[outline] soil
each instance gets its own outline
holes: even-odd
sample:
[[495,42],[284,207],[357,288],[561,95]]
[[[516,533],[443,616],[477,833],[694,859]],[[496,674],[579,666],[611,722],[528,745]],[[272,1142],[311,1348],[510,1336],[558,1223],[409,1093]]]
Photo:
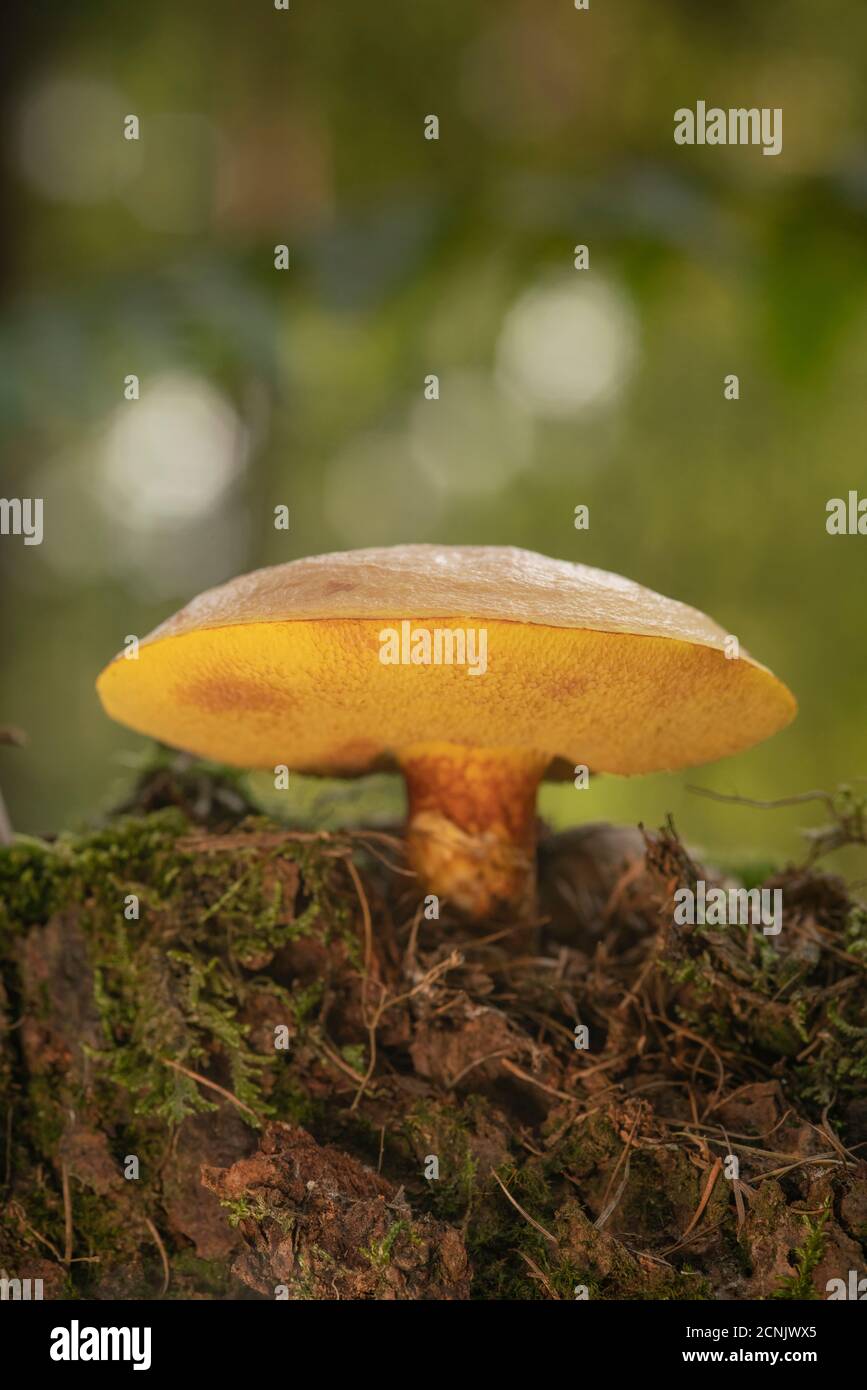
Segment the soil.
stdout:
[[778,937],[754,927],[674,926],[674,892],[719,877],[692,861],[670,823],[653,833],[598,825],[540,839],[540,917],[528,926],[501,920],[473,929],[443,908],[428,918],[397,831],[298,832],[257,815],[234,784],[181,764],[146,775],[124,812],[94,832],[44,841],[21,837],[0,855],[0,1272],[43,1281],[45,1297],[149,1299],[825,1299],[829,1281],[864,1269],[867,1240],[867,916],[838,878],[801,865],[770,875],[764,886],[783,889],[784,923]]

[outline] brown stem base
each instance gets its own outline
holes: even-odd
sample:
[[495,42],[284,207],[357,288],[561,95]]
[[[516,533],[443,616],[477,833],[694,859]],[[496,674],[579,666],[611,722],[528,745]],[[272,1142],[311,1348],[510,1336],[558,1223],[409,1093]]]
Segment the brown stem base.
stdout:
[[473,920],[486,917],[506,906],[523,919],[531,915],[535,904],[535,806],[538,786],[548,761],[545,756],[508,749],[474,749],[452,744],[418,744],[403,751],[400,761],[407,781],[409,804],[407,839],[410,860],[428,891],[447,899]]

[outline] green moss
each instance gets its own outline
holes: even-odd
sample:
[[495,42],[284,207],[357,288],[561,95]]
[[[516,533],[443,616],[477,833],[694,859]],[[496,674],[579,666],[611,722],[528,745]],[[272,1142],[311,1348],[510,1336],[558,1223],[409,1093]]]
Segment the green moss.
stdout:
[[28,1085],[27,1101],[28,1111],[28,1131],[41,1155],[45,1156],[56,1155],[65,1126],[65,1120],[58,1099],[56,1088],[48,1075],[34,1075]]
[[553,1232],[558,1241],[557,1249],[548,1246],[546,1272],[561,1297],[574,1297],[575,1284],[587,1286],[589,1297],[627,1301],[702,1299],[712,1297],[707,1280],[687,1267],[680,1271],[663,1262],[647,1267],[641,1264],[626,1246],[604,1231],[597,1230],[574,1198],[569,1198],[558,1210]]
[[595,1227],[573,1197],[556,1202],[539,1166],[532,1162],[519,1170],[503,1167],[499,1175],[522,1211],[518,1211],[501,1192],[499,1207],[485,1205],[468,1231],[468,1248],[476,1270],[473,1286],[473,1298],[539,1300],[552,1297],[570,1301],[584,1295],[591,1300],[703,1299],[712,1296],[707,1280],[686,1268],[681,1272],[661,1262],[648,1272],[619,1240]]
[[[553,1216],[553,1198],[542,1167],[535,1159],[520,1167],[510,1163],[501,1165],[495,1172],[513,1200],[511,1202],[496,1182],[492,1182],[474,1209],[467,1230],[467,1247],[475,1272],[472,1288],[473,1299],[518,1299],[536,1301],[548,1296],[524,1256],[528,1256],[537,1265],[549,1273],[551,1257],[550,1244],[526,1217],[531,1217],[550,1232]],[[514,1206],[515,1201],[523,1209],[524,1215]]]
[[824,1107],[842,1096],[863,1095],[867,1078],[867,1029],[860,1020],[864,1014],[860,996],[829,1000],[824,1011],[824,1022],[822,1030],[823,1045],[797,1073],[800,1094]]
[[321,1002],[324,991],[324,983],[320,980],[315,980],[305,986],[295,988],[288,997],[291,1005],[291,1011],[297,1026],[302,1029],[310,1020]]
[[365,1045],[360,1043],[342,1045],[339,1052],[343,1059],[358,1075],[360,1080],[365,1075],[368,1063],[367,1058],[368,1054]]
[[481,1173],[474,1149],[480,1137],[492,1124],[489,1104],[482,1096],[470,1096],[461,1102],[449,1105],[428,1100],[416,1102],[404,1117],[400,1136],[405,1146],[405,1162],[412,1162],[414,1170],[406,1175],[411,1179],[424,1171],[428,1155],[438,1159],[439,1178],[424,1179],[423,1195],[432,1214],[445,1221],[463,1221],[472,1211],[479,1196],[492,1188],[493,1182],[489,1173]]
[[234,1292],[234,1281],[226,1262],[218,1260],[206,1260],[196,1256],[190,1248],[175,1252],[171,1260],[172,1277],[168,1297],[178,1299],[186,1297],[187,1286],[194,1288],[199,1296],[206,1295],[216,1299],[226,1298]]
[[[136,1208],[160,1224],[159,1175],[174,1128],[190,1113],[214,1108],[216,1095],[180,1068],[213,1078],[241,1101],[243,1118],[254,1125],[272,1113],[308,1124],[316,1112],[286,1054],[258,1050],[241,1015],[251,991],[276,993],[300,1033],[311,1026],[324,988],[320,980],[292,991],[257,974],[276,952],[302,935],[348,933],[352,921],[345,894],[335,887],[335,859],[315,843],[255,841],[255,831],[274,826],[248,820],[223,847],[218,839],[204,851],[196,844],[199,833],[176,808],[122,819],[89,835],[64,837],[51,845],[22,840],[0,850],[0,973],[12,1010],[19,1011],[23,989],[21,947],[26,932],[61,910],[72,914],[84,940],[93,983],[78,981],[99,1022],[99,1040],[83,1047],[83,1067],[69,1067],[60,1054],[42,1073],[30,1075],[15,1104],[13,1168],[16,1175],[39,1173],[39,1182],[18,1176],[16,1193],[26,1192],[28,1222],[59,1250],[64,1243],[64,1216],[55,1159],[71,1113],[90,1118],[108,1136],[120,1168],[125,1153],[136,1153],[142,1164],[143,1181],[134,1185]],[[135,1251],[153,1262],[153,1243],[140,1217],[130,1222],[125,1204],[72,1184],[75,1249],[84,1255],[114,1253],[134,1284]],[[49,1030],[55,1025],[50,984],[29,982],[28,1013]],[[84,1292],[97,1283],[101,1269],[82,1260],[71,1268],[75,1287]],[[29,1248],[36,1239],[14,1229],[14,1239]],[[127,916],[132,894],[138,901],[138,915]],[[142,1297],[154,1293],[144,1279]]]
[[[130,1094],[137,1115],[153,1114],[175,1124],[192,1111],[213,1108],[214,1102],[194,1080],[168,1062],[197,1072],[207,1060],[224,1059],[229,1088],[246,1107],[263,1117],[272,1112],[262,1085],[264,1071],[275,1066],[276,1056],[256,1054],[238,1015],[250,983],[242,962],[266,957],[308,928],[322,912],[308,879],[302,879],[308,904],[301,918],[295,918],[292,904],[284,901],[283,877],[273,869],[277,858],[313,860],[308,846],[297,854],[292,841],[255,857],[243,847],[224,854],[197,854],[177,842],[191,829],[176,810],[127,821],[85,839],[74,854],[68,848],[66,870],[74,885],[67,897],[85,904],[79,920],[86,935],[94,977],[94,998],[101,1020],[104,1045],[90,1054],[95,1067]],[[316,1004],[317,989],[292,1002],[296,1017],[305,1018]],[[131,893],[139,898],[139,916],[128,921],[123,910]],[[328,881],[324,870],[309,873],[320,887]]]
[[19,839],[11,846],[0,849],[0,942],[8,951],[14,934],[24,927],[44,921],[66,901],[66,889],[70,865],[60,848],[34,840]]
[[390,1263],[396,1242],[403,1233],[414,1244],[420,1244],[419,1238],[414,1233],[410,1222],[406,1220],[398,1220],[393,1222],[383,1239],[371,1247],[362,1249],[361,1253],[375,1269],[382,1269]]
[[851,954],[867,962],[867,908],[860,906],[853,906],[848,915],[845,930],[844,941],[846,950]]
[[546,1171],[552,1177],[565,1171],[575,1178],[585,1178],[599,1168],[608,1170],[621,1152],[622,1142],[613,1125],[606,1115],[599,1114],[592,1116],[584,1123],[572,1127],[546,1160]]
[[130,1222],[123,1205],[107,1199],[105,1195],[88,1190],[82,1184],[73,1182],[72,1187],[72,1206],[76,1254],[80,1256],[104,1257],[107,1250],[120,1263],[125,1257],[138,1249],[143,1233],[138,1222]]
[[[143,1217],[162,1229],[167,1208],[160,1183],[178,1126],[186,1115],[215,1107],[217,1095],[190,1071],[233,1093],[251,1125],[272,1115],[304,1126],[407,1187],[413,1208],[452,1224],[467,1241],[476,1299],[574,1299],[581,1285],[593,1300],[708,1297],[707,1281],[688,1267],[636,1258],[635,1249],[657,1256],[671,1248],[697,1208],[704,1179],[683,1148],[633,1148],[618,1174],[628,1178],[601,1232],[594,1225],[625,1147],[622,1133],[604,1113],[590,1115],[549,1148],[563,1121],[562,1108],[543,1129],[540,1155],[525,1150],[505,1109],[481,1096],[432,1098],[426,1079],[405,1087],[399,1044],[381,1043],[383,1066],[363,1108],[350,1110],[345,1075],[336,1090],[305,1075],[321,1051],[319,1013],[329,981],[307,975],[307,952],[287,949],[304,936],[314,945],[337,942],[331,970],[361,965],[356,902],[330,843],[274,838],[274,824],[252,817],[228,837],[205,840],[178,809],[124,818],[106,829],[50,844],[23,840],[0,852],[0,966],[12,1020],[25,1012],[46,1031],[45,1072],[22,1078],[21,1033],[10,1032],[2,1063],[15,1103],[12,1162],[17,1202],[25,1199],[29,1231],[22,1232],[15,1203],[0,1221],[1,1246],[45,1254],[40,1236],[62,1251],[65,1235],[57,1156],[71,1113],[105,1137],[119,1171],[127,1152],[140,1157],[143,1178],[117,1197],[98,1196],[73,1177],[72,1201],[75,1254],[70,1289],[86,1295],[117,1279],[124,1296],[154,1297],[163,1277],[157,1250]],[[821,1040],[804,1068],[787,1070],[793,1093],[823,1102],[858,1092],[867,1077],[867,1037],[856,993],[811,992],[808,969],[761,936],[732,931],[670,935],[661,964],[671,996],[671,1014],[725,1047],[727,1059],[760,1054],[772,1062],[801,1050],[807,1037]],[[57,981],[37,979],[21,950],[25,934],[61,909],[78,942],[83,938],[94,987],[85,978],[81,1003],[99,1022],[82,1059],[65,1057],[71,1041],[57,1025]],[[232,1295],[229,1275],[190,1254],[184,1237],[165,1237],[175,1297],[190,1283],[219,1297]],[[387,1284],[415,1228],[399,1219],[361,1254]],[[229,1225],[271,1221],[288,1234],[294,1217],[262,1197],[224,1204]],[[821,1232],[810,1227],[799,1251],[797,1275],[781,1287],[780,1297],[803,1296],[821,1252]],[[726,1211],[728,1186],[718,1182],[701,1221],[745,1261]],[[361,1079],[369,1052],[356,1017],[340,1037],[342,1057]],[[852,909],[846,921],[845,947],[855,959],[867,958],[867,914]],[[316,1250],[317,1274],[301,1264],[291,1290],[294,1297],[313,1296],[328,1256]],[[288,1024],[292,1050],[277,1051],[268,1035],[272,1018]],[[438,1157],[439,1178],[423,1176],[429,1155]],[[303,982],[293,978],[292,956],[303,960]],[[138,917],[124,915],[131,894],[138,899]],[[40,963],[56,971],[51,948]]]
[[220,1204],[227,1212],[227,1218],[231,1228],[236,1229],[242,1221],[252,1220],[259,1224],[267,1219],[275,1221],[284,1234],[289,1234],[294,1224],[294,1215],[290,1212],[267,1202],[263,1196],[259,1195],[253,1200],[245,1196],[237,1199],[229,1199],[221,1200]]
[[801,1245],[795,1249],[796,1261],[796,1275],[782,1277],[772,1297],[778,1300],[813,1300],[818,1298],[813,1282],[812,1274],[822,1259],[826,1242],[825,1226],[830,1212],[830,1198],[820,1215],[814,1220],[806,1214],[803,1218],[806,1226],[806,1235]]
[[282,1120],[310,1129],[320,1130],[325,1120],[325,1103],[311,1098],[301,1085],[292,1067],[290,1058],[284,1054],[277,1062],[269,1098],[271,1111]]
[[[299,1253],[296,1266],[298,1273],[286,1283],[291,1300],[307,1301],[318,1299],[321,1286],[320,1280],[327,1280],[326,1270],[337,1271],[337,1263],[329,1253],[315,1243],[308,1246],[308,1253]],[[314,1268],[314,1263],[319,1269]]]

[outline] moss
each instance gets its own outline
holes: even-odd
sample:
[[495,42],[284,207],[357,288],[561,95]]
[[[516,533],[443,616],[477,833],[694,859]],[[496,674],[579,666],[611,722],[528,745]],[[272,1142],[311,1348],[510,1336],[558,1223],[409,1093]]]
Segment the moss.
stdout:
[[267,1213],[267,1209],[258,1210],[252,1202],[245,1196],[236,1199],[227,1199],[221,1200],[220,1206],[226,1211],[229,1224],[233,1229],[237,1228],[243,1220],[252,1220],[261,1221]]
[[[467,1229],[467,1248],[475,1270],[472,1292],[473,1299],[518,1299],[535,1301],[546,1297],[544,1288],[535,1278],[525,1256],[544,1269],[550,1269],[550,1247],[545,1238],[526,1218],[531,1217],[546,1229],[550,1229],[553,1216],[553,1197],[542,1167],[535,1159],[520,1167],[510,1163],[500,1165],[496,1172],[512,1201],[493,1180],[473,1210]],[[515,1201],[523,1209],[524,1215],[514,1206]]]
[[[781,950],[776,939],[735,923],[722,929],[705,927],[668,935],[665,952],[659,957],[659,968],[673,986],[681,988],[675,1004],[676,1019],[729,1052],[752,1054],[757,1050],[771,1059],[796,1057],[815,1032],[816,996],[807,983],[809,968],[800,955]],[[823,1012],[827,1013],[830,1004],[824,1002]]]
[[414,1166],[405,1173],[410,1183],[424,1172],[428,1156],[438,1158],[438,1178],[424,1178],[423,1192],[428,1210],[440,1220],[464,1221],[483,1192],[492,1190],[493,1181],[489,1173],[482,1173],[475,1151],[493,1129],[490,1105],[483,1096],[470,1096],[461,1102],[449,1105],[433,1100],[417,1101],[403,1118],[400,1136],[405,1147],[404,1162]]
[[230,1226],[235,1230],[243,1221],[253,1221],[259,1224],[266,1220],[273,1220],[284,1234],[289,1234],[294,1224],[294,1214],[267,1202],[263,1195],[259,1195],[253,1200],[245,1196],[235,1199],[222,1200],[220,1204],[227,1212],[227,1218]]
[[0,941],[9,950],[13,933],[20,931],[21,927],[44,921],[66,901],[66,881],[68,877],[68,864],[60,848],[34,840],[17,840],[13,845],[0,849]]
[[410,1222],[406,1220],[398,1220],[393,1222],[383,1239],[371,1247],[362,1249],[361,1253],[375,1269],[382,1269],[390,1263],[396,1242],[402,1234],[406,1235],[412,1243],[419,1244],[419,1239],[414,1233]]
[[[254,1138],[240,1130],[272,1115],[299,1124],[405,1188],[413,1211],[449,1224],[468,1247],[475,1299],[574,1299],[581,1285],[592,1299],[702,1298],[710,1288],[676,1244],[697,1209],[706,1179],[672,1125],[664,1131],[651,1116],[624,1165],[623,1118],[614,1088],[600,1092],[601,1109],[562,1134],[563,1106],[540,1123],[538,1108],[500,1083],[485,1094],[458,1097],[415,1068],[413,1027],[428,1006],[445,1027],[461,1028],[460,1009],[449,1017],[436,990],[389,1016],[378,1037],[379,1070],[361,1105],[350,1108],[356,1088],[334,1053],[362,1078],[369,1048],[359,1007],[360,931],[357,902],[332,842],[275,836],[273,823],[250,817],[228,833],[208,837],[174,806],[50,844],[23,840],[0,852],[0,1006],[10,1021],[26,1016],[31,1027],[8,1032],[0,1061],[15,1113],[9,1148],[11,1198],[0,1220],[0,1248],[43,1258],[66,1239],[58,1153],[65,1138],[82,1144],[71,1191],[76,1260],[68,1278],[72,1295],[155,1298],[164,1279],[152,1225],[160,1232],[172,1270],[171,1298],[191,1288],[214,1297],[238,1296],[223,1264],[196,1260],[170,1195],[178,1126],[193,1112],[221,1107],[221,1114],[193,1129],[219,1167]],[[675,1018],[721,1045],[735,1090],[816,1040],[806,1065],[785,1067],[786,1101],[857,1097],[867,1077],[867,1039],[858,991],[829,988],[852,961],[810,979],[811,960],[787,954],[761,935],[729,932],[660,933],[655,982],[667,1007],[658,1024],[681,1081],[689,1056]],[[752,1277],[728,1207],[730,1187],[718,1181],[701,1218],[701,1261],[723,1260],[726,1277]],[[422,1227],[388,1214],[362,1252],[365,1276],[386,1297]],[[867,957],[867,916],[825,884],[826,902],[809,909],[856,961]],[[288,1235],[294,1218],[264,1196],[225,1205],[226,1222],[246,1238],[266,1222]],[[527,1011],[572,1025],[563,990],[516,972],[509,987]],[[121,1165],[129,1152],[140,1157],[142,1179],[100,1196],[84,1184],[88,1162]],[[398,924],[403,908],[379,862],[363,867],[371,909]],[[821,1233],[809,1227],[782,1298],[807,1288],[821,1250]],[[330,1257],[311,1244],[290,1288],[292,1297],[315,1297]],[[617,981],[598,1005],[574,982],[576,1005],[602,1027],[616,1005]],[[384,933],[383,980],[399,993],[394,942]],[[516,1037],[550,1052],[517,1009],[508,1012]],[[606,1204],[616,1167],[617,1202],[600,1231],[592,1221]],[[792,1224],[784,1192],[766,1225]],[[717,1084],[711,1063],[697,1067],[695,1086]],[[272,1046],[275,1022],[287,1024],[289,1050]],[[609,1048],[630,1043],[631,1017]],[[213,1087],[229,1091],[243,1108],[234,1112]],[[438,1158],[439,1177],[425,1178],[427,1156]],[[678,1119],[668,1094],[658,1115]],[[749,1219],[770,1183],[758,1184]],[[139,915],[124,915],[134,893]],[[672,1079],[661,1052],[660,1076]]]
[[123,1204],[108,1200],[104,1194],[90,1191],[79,1183],[73,1181],[71,1199],[76,1255],[82,1257],[105,1258],[105,1252],[110,1251],[113,1259],[119,1264],[129,1255],[138,1249],[142,1239],[148,1238],[139,1221],[131,1221]]
[[332,1268],[335,1272],[338,1267],[333,1257],[318,1245],[313,1244],[308,1247],[308,1254],[300,1253],[297,1259],[298,1273],[286,1284],[292,1300],[308,1301],[317,1299],[320,1286],[319,1280],[322,1276],[311,1266],[316,1265],[321,1269]]
[[235,1282],[225,1262],[218,1260],[206,1260],[199,1257],[190,1249],[176,1251],[171,1260],[172,1277],[168,1294],[169,1298],[179,1299],[187,1297],[187,1287],[192,1287],[199,1296],[206,1295],[212,1298],[226,1298],[235,1291]]
[[859,905],[851,908],[848,915],[845,927],[844,940],[845,947],[848,953],[861,959],[867,961],[867,909]]
[[352,1044],[344,1044],[340,1049],[340,1054],[344,1060],[358,1076],[360,1080],[364,1077],[368,1064],[367,1060],[368,1054],[367,1049],[363,1043],[354,1043]]
[[325,1120],[325,1102],[317,1101],[309,1096],[296,1077],[289,1058],[284,1056],[277,1063],[269,1098],[271,1111],[282,1119],[310,1130],[321,1130]]
[[557,1146],[546,1161],[546,1170],[550,1176],[567,1171],[573,1178],[585,1178],[599,1168],[610,1168],[611,1163],[618,1157],[622,1148],[622,1142],[609,1118],[603,1114],[591,1115],[586,1123],[572,1127]]
[[[467,1231],[467,1245],[477,1272],[472,1289],[474,1298],[545,1299],[552,1289],[559,1299],[576,1299],[576,1285],[587,1289],[588,1298],[656,1296],[652,1294],[622,1292],[631,1286],[644,1287],[631,1265],[631,1259],[619,1242],[597,1234],[615,1250],[623,1251],[623,1268],[606,1276],[586,1258],[576,1258],[568,1240],[563,1241],[564,1221],[575,1212],[591,1231],[595,1231],[572,1198],[563,1199],[564,1174],[602,1185],[622,1150],[622,1142],[609,1118],[599,1115],[570,1131],[552,1153],[543,1159],[501,1166],[496,1172],[513,1200],[523,1211],[519,1211],[500,1190],[486,1190],[473,1212]],[[647,1186],[634,1183],[634,1211],[646,1219]],[[657,1173],[649,1186],[651,1193],[660,1186]],[[668,1199],[663,1195],[654,1198],[669,1209]],[[554,1245],[533,1222],[558,1241]],[[623,1273],[628,1265],[630,1278]],[[693,1291],[687,1296],[703,1296]]]
[[559,1208],[553,1230],[558,1242],[556,1253],[548,1246],[546,1267],[552,1282],[561,1297],[573,1296],[576,1283],[587,1287],[589,1297],[627,1301],[701,1299],[711,1297],[710,1287],[704,1278],[687,1268],[680,1271],[662,1262],[643,1264],[622,1244],[590,1221],[574,1198],[570,1198]]
[[27,1096],[28,1116],[28,1134],[32,1139],[38,1152],[47,1157],[57,1152],[65,1126],[65,1120],[58,1099],[56,1089],[51,1079],[46,1075],[36,1075],[30,1080]]
[[[22,943],[28,931],[61,911],[72,914],[84,941],[93,990],[83,1002],[98,1020],[99,1038],[82,1046],[82,1066],[69,1066],[63,1034],[45,1070],[30,1075],[15,1102],[12,1167],[17,1176],[39,1171],[40,1183],[18,1176],[16,1194],[26,1195],[28,1223],[57,1249],[64,1248],[64,1217],[55,1160],[71,1114],[91,1118],[109,1137],[120,1170],[124,1155],[136,1153],[148,1178],[135,1185],[137,1208],[159,1221],[159,1177],[174,1130],[188,1114],[215,1108],[216,1095],[179,1068],[211,1077],[241,1101],[243,1118],[253,1125],[273,1112],[306,1124],[316,1111],[283,1053],[257,1051],[242,1013],[250,991],[266,988],[279,996],[299,1032],[310,1027],[323,992],[321,980],[293,990],[253,973],[283,947],[307,934],[348,931],[351,919],[334,886],[335,860],[316,845],[287,840],[256,847],[254,837],[263,822],[249,820],[225,848],[203,854],[196,846],[197,831],[180,810],[172,807],[141,816],[128,816],[89,834],[65,837],[52,844],[21,840],[0,850],[0,971],[10,1009],[17,1014],[24,993]],[[151,1262],[154,1245],[140,1217],[130,1223],[121,1204],[74,1183],[73,1222],[76,1248],[84,1257],[108,1250],[132,1271],[139,1244]],[[29,1015],[53,1029],[52,980],[29,984]],[[71,1270],[75,1287],[86,1292],[97,1284],[101,1269],[82,1260]],[[3,1064],[20,1068],[17,1034]],[[138,915],[126,916],[132,894],[138,899]],[[83,977],[75,988],[91,988]]]
[[[283,880],[273,869],[278,858],[295,859],[291,842],[252,860],[246,848],[219,855],[198,855],[176,843],[191,829],[176,810],[125,822],[85,839],[74,854],[67,850],[67,871],[76,886],[70,896],[85,904],[81,915],[94,975],[94,997],[102,1025],[104,1045],[92,1051],[93,1064],[134,1098],[135,1113],[177,1123],[189,1112],[213,1108],[214,1103],[192,1078],[166,1064],[166,1059],[197,1072],[207,1059],[223,1058],[230,1089],[245,1106],[263,1117],[271,1111],[262,1086],[263,1073],[276,1064],[275,1056],[256,1054],[238,1014],[250,982],[243,969],[243,960],[266,956],[305,930],[320,911],[308,880],[303,884],[310,901],[300,920],[295,918],[292,903],[285,902]],[[314,989],[293,1003],[296,1017],[307,1017],[317,996]],[[133,892],[139,899],[139,918],[126,920],[123,905]],[[312,876],[321,886],[326,876],[318,872]],[[311,863],[309,848],[300,857]]]
[[320,980],[316,980],[303,987],[297,987],[287,996],[290,1003],[291,1012],[297,1026],[302,1029],[311,1019],[322,999],[324,991],[324,983]]
[[703,1276],[688,1269],[679,1271],[662,1262],[645,1267],[619,1240],[595,1227],[574,1198],[556,1199],[540,1165],[533,1161],[519,1169],[507,1167],[498,1170],[503,1183],[523,1211],[518,1211],[501,1192],[499,1207],[485,1203],[468,1230],[468,1248],[476,1270],[473,1286],[473,1298],[539,1300],[553,1296],[567,1301],[586,1296],[590,1300],[704,1299],[711,1296],[710,1286]]
[[813,1300],[818,1297],[813,1284],[813,1273],[822,1258],[826,1242],[825,1228],[830,1212],[830,1198],[826,1203],[824,1209],[815,1220],[807,1215],[802,1216],[806,1227],[806,1234],[802,1244],[796,1248],[796,1274],[783,1277],[772,1296],[778,1300]]
[[867,1028],[862,1024],[863,1010],[861,999],[857,996],[849,999],[829,1000],[825,1008],[822,1031],[823,1045],[797,1073],[800,1094],[824,1107],[830,1105],[836,1098],[863,1095],[867,1078]]

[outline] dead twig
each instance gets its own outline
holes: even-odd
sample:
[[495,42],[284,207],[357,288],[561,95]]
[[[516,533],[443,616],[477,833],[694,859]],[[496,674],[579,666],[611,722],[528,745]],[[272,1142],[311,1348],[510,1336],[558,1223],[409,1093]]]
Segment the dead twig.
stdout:
[[358,871],[351,857],[347,857],[346,866],[354,885],[361,909],[364,935],[364,971],[365,977],[369,975],[373,952],[373,944],[372,923],[369,903]]
[[463,956],[455,949],[447,958],[436,965],[411,989],[400,995],[389,998],[380,983],[382,994],[373,1016],[366,1021],[369,1043],[369,1063],[364,1077],[350,1107],[350,1111],[356,1109],[369,1084],[375,1070],[377,1057],[377,1030],[383,1014],[400,1003],[406,1002],[429,985],[442,974],[463,963]]

